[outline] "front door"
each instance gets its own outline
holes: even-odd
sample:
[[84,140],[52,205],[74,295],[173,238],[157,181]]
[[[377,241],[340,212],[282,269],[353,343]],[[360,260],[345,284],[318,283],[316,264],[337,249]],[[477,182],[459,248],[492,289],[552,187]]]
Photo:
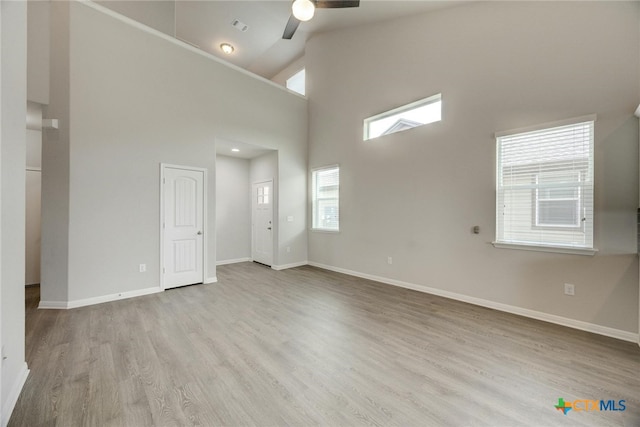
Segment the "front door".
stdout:
[[273,262],[273,203],[274,199],[273,194],[273,181],[254,183],[252,193],[252,207],[253,211],[252,218],[252,257],[254,261],[270,266]]
[[205,171],[201,170],[163,166],[163,262],[163,284],[164,289],[204,282],[204,238],[203,234],[204,212],[204,193]]

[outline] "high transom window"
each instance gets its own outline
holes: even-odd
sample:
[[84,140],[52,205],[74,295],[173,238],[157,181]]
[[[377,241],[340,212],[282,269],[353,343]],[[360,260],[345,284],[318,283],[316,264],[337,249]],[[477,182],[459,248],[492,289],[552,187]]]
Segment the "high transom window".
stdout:
[[441,120],[442,99],[441,94],[438,94],[385,112],[368,118],[364,120],[364,133],[363,140],[367,140],[394,133],[410,129],[430,123],[436,122]]
[[291,90],[296,92],[302,95],[306,95],[306,69],[304,68],[297,72],[286,80],[286,87]]

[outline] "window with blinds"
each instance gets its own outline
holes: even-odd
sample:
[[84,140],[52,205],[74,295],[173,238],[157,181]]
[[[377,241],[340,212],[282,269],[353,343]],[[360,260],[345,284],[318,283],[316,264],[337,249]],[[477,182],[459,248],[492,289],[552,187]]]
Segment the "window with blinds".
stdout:
[[339,231],[339,166],[325,167],[327,168],[316,169],[312,171],[312,228],[316,230],[333,231]]
[[593,164],[594,116],[571,123],[525,132],[497,135],[497,212],[496,243],[567,248],[593,249]]

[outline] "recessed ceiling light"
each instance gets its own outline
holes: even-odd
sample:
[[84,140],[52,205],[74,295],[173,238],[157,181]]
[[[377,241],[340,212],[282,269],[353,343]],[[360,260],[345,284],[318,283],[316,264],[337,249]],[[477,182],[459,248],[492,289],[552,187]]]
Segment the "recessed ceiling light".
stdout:
[[241,151],[237,148],[232,148],[231,151],[234,152],[238,152]]
[[221,45],[220,43],[220,48],[225,54],[229,54],[233,53],[235,49],[231,44],[227,43],[222,43]]

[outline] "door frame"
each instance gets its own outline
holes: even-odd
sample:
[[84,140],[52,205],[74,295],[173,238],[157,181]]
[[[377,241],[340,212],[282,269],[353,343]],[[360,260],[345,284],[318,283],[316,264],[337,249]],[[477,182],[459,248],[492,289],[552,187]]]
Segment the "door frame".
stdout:
[[275,250],[276,234],[278,231],[274,218],[276,214],[276,197],[275,180],[272,178],[268,179],[260,180],[251,183],[251,187],[250,191],[251,197],[251,260],[255,261],[253,257],[255,245],[254,230],[255,222],[254,196],[253,191],[255,186],[264,183],[271,183],[272,198],[273,200],[271,206],[272,237],[271,248],[272,253],[271,268],[275,265],[275,259],[276,255]]
[[165,204],[164,195],[165,169],[177,169],[203,173],[203,225],[203,236],[202,240],[203,246],[203,257],[202,261],[203,269],[203,284],[207,282],[208,272],[207,260],[208,258],[208,223],[207,218],[208,202],[208,192],[207,188],[208,176],[208,170],[205,168],[164,163],[160,163],[160,179],[159,183],[160,191],[160,220],[159,224],[160,242],[160,261],[159,265],[160,283],[160,287],[164,292],[165,288],[164,259],[165,252],[164,247],[165,240],[164,231],[164,213]]

